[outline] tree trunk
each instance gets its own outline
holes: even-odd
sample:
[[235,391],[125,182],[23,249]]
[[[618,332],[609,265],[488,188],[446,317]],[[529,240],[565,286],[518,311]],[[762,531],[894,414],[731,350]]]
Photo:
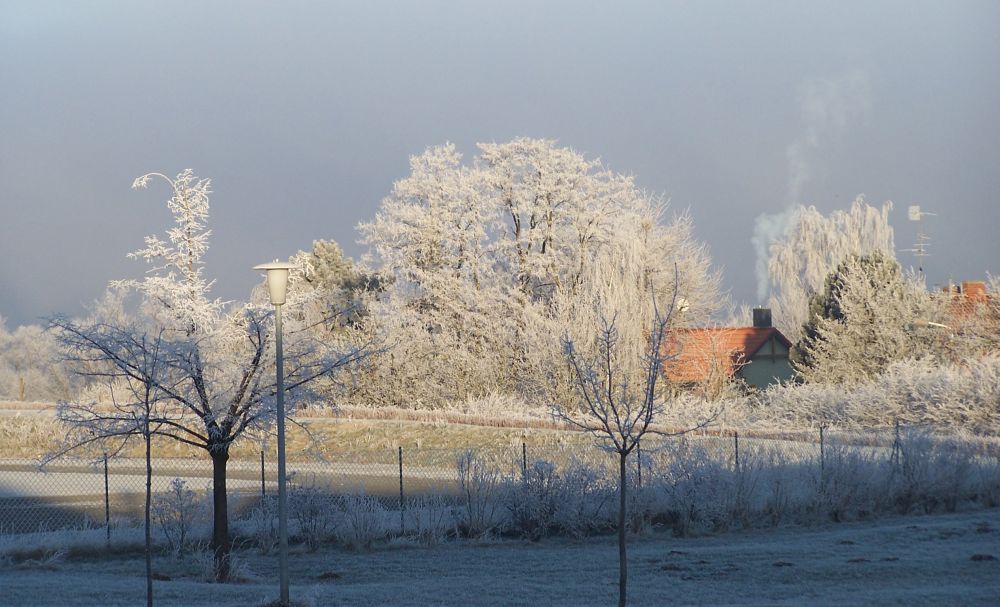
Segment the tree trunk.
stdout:
[[147,607],[153,607],[153,592],[151,558],[151,518],[150,514],[151,506],[151,477],[152,473],[151,460],[151,436],[149,430],[149,421],[148,416],[144,421],[145,458],[146,470],[146,479],[144,513],[144,539],[145,543],[144,550],[146,574]]
[[626,549],[626,476],[627,472],[626,463],[627,454],[623,452],[619,454],[620,460],[619,473],[620,477],[619,496],[618,537],[619,561],[619,607],[625,607],[626,603],[627,570]]
[[230,540],[228,530],[228,511],[226,482],[227,464],[229,456],[227,447],[217,447],[210,451],[213,467],[213,532],[211,545],[214,555],[215,576],[217,581],[227,581],[230,574]]

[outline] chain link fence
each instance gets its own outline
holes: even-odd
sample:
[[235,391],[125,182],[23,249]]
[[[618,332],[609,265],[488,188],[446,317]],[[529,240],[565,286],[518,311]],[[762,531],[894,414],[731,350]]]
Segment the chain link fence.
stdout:
[[[478,464],[510,479],[527,478],[530,470],[539,460],[556,470],[583,465],[596,472],[605,484],[617,484],[617,458],[598,447],[536,447],[523,443],[504,448],[402,448],[366,451],[355,458],[288,462],[288,483],[293,495],[298,489],[330,496],[365,496],[377,500],[385,511],[399,511],[400,531],[405,527],[407,506],[426,496],[456,500],[462,495],[459,459],[473,457]],[[41,467],[33,460],[0,460],[0,534],[18,534],[43,531],[105,527],[109,540],[115,529],[136,526],[142,522],[146,479],[144,460],[107,458],[95,462],[63,458]],[[835,432],[825,431],[743,435],[736,431],[668,438],[649,436],[629,459],[629,473],[635,486],[641,488],[645,479],[680,474],[674,464],[682,457],[740,471],[741,467],[780,460],[783,465],[795,465],[821,474],[829,458],[848,452],[881,461],[899,464],[901,455],[900,427],[882,432]],[[227,469],[227,489],[231,520],[246,518],[257,505],[264,504],[277,493],[276,459],[270,454],[261,452],[258,460],[230,460]],[[182,489],[201,500],[207,512],[211,503],[212,477],[211,459],[153,459],[151,486],[154,506]],[[976,457],[997,460],[996,442],[962,442],[962,449],[974,449]]]

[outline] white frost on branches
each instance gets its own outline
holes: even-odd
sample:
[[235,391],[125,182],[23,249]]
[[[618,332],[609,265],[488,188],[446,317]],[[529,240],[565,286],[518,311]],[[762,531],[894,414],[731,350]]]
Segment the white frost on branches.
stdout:
[[792,211],[780,236],[773,239],[762,232],[759,223],[756,236],[767,243],[767,275],[770,287],[769,304],[773,311],[776,327],[794,343],[801,335],[802,324],[807,320],[809,298],[822,289],[826,277],[849,255],[866,255],[877,252],[894,260],[894,233],[888,219],[893,203],[887,202],[880,207],[869,206],[860,195],[847,211],[836,210],[826,217],[814,207],[797,207]]
[[[141,298],[139,322],[127,325],[109,321],[75,321],[57,317],[49,323],[65,347],[69,361],[88,377],[124,382],[133,388],[140,386],[157,401],[157,434],[204,450],[213,462],[214,545],[218,578],[225,579],[229,572],[228,512],[226,502],[226,466],[231,445],[245,436],[268,431],[275,417],[277,395],[274,359],[273,312],[262,296],[248,304],[228,306],[209,294],[213,283],[203,278],[204,260],[211,233],[207,226],[210,184],[187,170],[172,179],[156,172],[137,178],[133,187],[144,187],[153,179],[163,179],[172,189],[168,204],[175,221],[164,240],[156,236],[145,237],[145,247],[130,255],[151,265],[144,279],[118,281],[111,286],[120,291],[137,293]],[[314,398],[312,386],[330,376],[337,369],[354,363],[365,355],[364,344],[340,350],[309,331],[310,315],[301,312],[301,304],[318,296],[314,289],[295,289],[285,305],[288,321],[285,326],[285,391],[291,403]],[[73,426],[111,435],[120,431],[96,403],[70,403],[59,408],[62,419]],[[157,335],[155,352],[149,351],[147,335]],[[303,281],[301,268],[292,273],[291,282]]]
[[[522,138],[506,143],[479,144],[479,154],[467,165],[452,144],[434,147],[411,159],[411,175],[396,183],[373,221],[358,226],[371,250],[367,262],[392,281],[375,313],[391,343],[405,344],[408,355],[403,362],[390,353],[378,362],[378,393],[365,396],[383,404],[409,406],[414,400],[434,404],[449,400],[461,401],[491,393],[518,393],[538,402],[541,386],[550,385],[552,361],[561,359],[558,336],[594,326],[594,303],[610,282],[647,300],[651,291],[664,301],[680,296],[689,303],[686,323],[706,317],[717,307],[718,279],[705,248],[693,238],[690,218],[683,214],[664,224],[665,202],[636,188],[633,177],[616,174],[570,149],[557,147],[553,141]],[[647,318],[622,317],[620,330],[632,330]],[[567,388],[570,377],[563,372],[559,381]],[[676,262],[679,278],[675,285],[673,269]],[[613,278],[608,272],[629,274]]]

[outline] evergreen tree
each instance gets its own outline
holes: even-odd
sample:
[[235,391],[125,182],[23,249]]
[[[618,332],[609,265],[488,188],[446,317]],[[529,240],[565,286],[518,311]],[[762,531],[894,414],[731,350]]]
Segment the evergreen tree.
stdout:
[[921,319],[935,318],[934,309],[935,304],[919,281],[904,277],[897,262],[879,251],[866,256],[850,255],[825,280],[823,291],[813,296],[809,304],[809,319],[802,327],[802,337],[792,352],[792,361],[801,375],[809,381],[841,383],[870,379],[882,373],[892,362],[931,353],[929,336],[915,330],[914,323]]

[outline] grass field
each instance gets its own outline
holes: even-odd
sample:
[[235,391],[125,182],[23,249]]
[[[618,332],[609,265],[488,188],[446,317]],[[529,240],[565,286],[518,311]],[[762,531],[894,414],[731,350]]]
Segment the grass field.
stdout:
[[[994,606],[1000,601],[1000,509],[970,513],[896,518],[802,529],[797,527],[682,539],[654,531],[633,540],[630,549],[630,606],[686,605],[805,605]],[[540,542],[505,541],[501,542],[463,541],[428,547],[407,544],[387,545],[362,553],[324,547],[314,554],[295,549],[290,558],[292,599],[302,606],[349,605],[354,606],[547,605],[562,607],[615,604],[617,585],[615,540],[606,536],[581,540],[551,539]],[[145,598],[143,564],[140,551],[109,556],[98,550],[76,556],[55,553],[33,559],[0,561],[0,605],[50,607],[70,605],[111,607],[142,604]],[[156,605],[167,607],[252,607],[266,604],[277,597],[277,558],[242,549],[235,554],[240,583],[219,584],[206,581],[209,556],[197,553],[177,557],[160,553],[154,559]]]
[[[454,450],[468,448],[519,448],[523,442],[530,447],[547,449],[568,446],[592,447],[593,439],[579,432],[559,428],[550,419],[524,417],[502,418],[455,412],[396,410],[385,411],[345,407],[334,414],[328,411],[314,412],[296,418],[296,423],[288,425],[287,452],[290,461],[314,461],[318,458],[341,459],[347,454],[365,461],[392,461],[397,447],[409,448]],[[38,459],[58,450],[65,431],[54,415],[54,405],[41,403],[0,403],[0,459]],[[154,456],[158,458],[195,458],[204,456],[204,451],[169,440],[156,440],[154,444]],[[248,439],[236,444],[230,453],[233,460],[257,460],[261,449],[268,453],[274,451],[273,441]],[[129,458],[142,457],[142,445],[136,440],[122,455]],[[99,458],[101,449],[94,448],[75,452],[82,458]]]

